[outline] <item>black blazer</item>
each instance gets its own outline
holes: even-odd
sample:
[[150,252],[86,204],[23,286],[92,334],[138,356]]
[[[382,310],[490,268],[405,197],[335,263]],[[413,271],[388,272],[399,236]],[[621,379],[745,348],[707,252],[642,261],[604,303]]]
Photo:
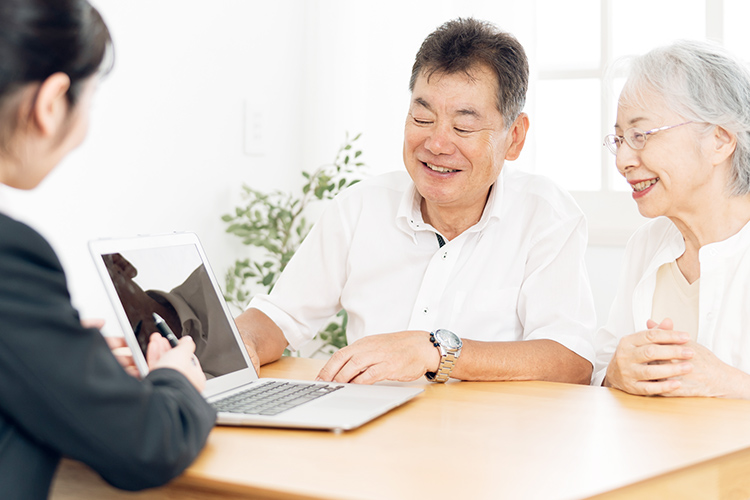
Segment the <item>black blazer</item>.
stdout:
[[181,373],[170,369],[154,370],[141,382],[129,376],[114,358],[99,331],[81,327],[78,312],[72,307],[62,267],[51,247],[39,234],[24,224],[0,214],[0,497],[16,499],[39,499],[47,497],[51,480],[61,456],[65,455],[85,463],[116,487],[133,490],[161,485],[178,475],[190,464],[202,448],[215,421],[215,412]]

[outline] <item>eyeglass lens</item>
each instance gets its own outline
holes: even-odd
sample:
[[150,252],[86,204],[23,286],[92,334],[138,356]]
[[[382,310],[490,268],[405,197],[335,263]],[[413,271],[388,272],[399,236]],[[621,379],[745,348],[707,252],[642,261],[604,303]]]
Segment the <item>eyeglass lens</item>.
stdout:
[[623,136],[618,136],[614,134],[611,134],[605,137],[605,145],[615,156],[624,139],[631,148],[636,150],[641,149],[645,146],[646,140],[646,133],[640,129],[632,128],[624,132]]

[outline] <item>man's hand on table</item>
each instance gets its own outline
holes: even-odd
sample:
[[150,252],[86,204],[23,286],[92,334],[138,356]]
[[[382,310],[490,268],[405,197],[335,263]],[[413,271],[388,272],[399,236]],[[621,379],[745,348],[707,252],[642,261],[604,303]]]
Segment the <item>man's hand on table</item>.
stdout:
[[429,331],[405,331],[393,333],[367,336],[336,352],[321,370],[317,380],[369,384],[385,380],[402,381],[412,381],[421,377],[428,371],[436,371],[440,361],[439,350],[429,342]]

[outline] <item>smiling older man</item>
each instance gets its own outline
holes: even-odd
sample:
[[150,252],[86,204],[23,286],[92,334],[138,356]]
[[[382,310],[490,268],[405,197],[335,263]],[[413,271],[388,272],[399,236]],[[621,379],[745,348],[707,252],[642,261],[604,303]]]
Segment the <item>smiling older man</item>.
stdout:
[[569,195],[541,176],[503,170],[504,160],[515,160],[521,152],[530,121],[522,111],[528,83],[528,66],[524,50],[515,38],[487,23],[468,18],[445,23],[426,38],[415,59],[410,84],[412,96],[405,127],[403,157],[407,172],[394,172],[364,181],[342,193],[331,204],[289,264],[270,295],[256,297],[236,320],[246,345],[256,364],[277,360],[288,345],[295,350],[311,339],[324,323],[342,307],[349,313],[348,346],[335,353],[318,376],[325,381],[371,383],[383,380],[411,381],[423,376],[440,383],[452,377],[464,380],[551,380],[589,384],[592,371],[595,314],[583,258],[586,246],[586,220]]

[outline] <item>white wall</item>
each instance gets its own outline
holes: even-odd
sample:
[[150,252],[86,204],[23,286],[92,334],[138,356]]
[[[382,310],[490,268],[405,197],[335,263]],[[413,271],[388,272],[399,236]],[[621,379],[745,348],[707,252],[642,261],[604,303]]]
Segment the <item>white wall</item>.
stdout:
[[[240,0],[215,2],[168,0],[93,0],[110,27],[115,42],[116,60],[113,72],[101,82],[92,111],[91,128],[86,143],[67,158],[37,190],[27,193],[4,190],[4,202],[15,215],[28,221],[52,241],[66,267],[74,300],[84,316],[108,316],[109,308],[87,250],[87,241],[93,238],[192,230],[200,236],[217,273],[222,273],[243,248],[224,232],[225,225],[219,218],[237,203],[241,182],[250,182],[261,190],[284,186],[297,176],[304,157],[299,145],[304,127],[300,117],[304,61],[305,12],[300,1],[249,2]],[[252,105],[267,104],[273,112],[268,114],[267,155],[258,158],[243,154],[244,104],[247,100]]]
[[601,327],[606,321],[615,295],[618,280],[623,262],[624,246],[597,245],[590,243],[587,249],[585,259],[593,294],[598,323]]
[[[216,273],[221,275],[246,249],[226,233],[220,217],[238,202],[242,182],[260,189],[297,189],[301,182],[300,169],[310,170],[331,160],[346,132],[364,132],[360,144],[373,173],[402,168],[401,155],[403,126],[408,100],[408,81],[414,56],[425,36],[448,18],[471,15],[490,20],[513,33],[533,53],[533,2],[422,0],[416,1],[276,0],[269,2],[242,0],[92,0],[102,13],[113,34],[116,51],[115,70],[101,83],[94,106],[88,139],[36,191],[25,193],[2,189],[0,203],[42,232],[56,248],[68,273],[74,301],[84,316],[110,318],[110,333],[114,322],[86,246],[91,238],[177,231],[195,231],[203,242]],[[587,255],[600,311],[606,311],[617,275],[607,258],[618,255],[618,249],[596,248]],[[244,142],[245,110],[262,113],[261,155],[247,155]],[[526,155],[518,163],[534,160]]]

